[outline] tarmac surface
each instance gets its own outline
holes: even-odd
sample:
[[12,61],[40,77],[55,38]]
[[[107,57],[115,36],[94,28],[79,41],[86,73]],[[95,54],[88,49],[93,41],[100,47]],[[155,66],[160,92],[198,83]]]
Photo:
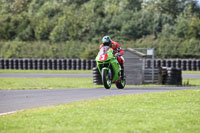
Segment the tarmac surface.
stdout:
[[85,78],[94,76],[92,74],[91,72],[91,74],[89,73],[78,74],[74,73],[76,74],[71,73],[73,74],[69,73],[71,74],[67,73],[66,74],[64,73],[0,73],[0,77],[9,77],[24,78],[22,77],[31,78],[39,78],[54,77],[78,77]]

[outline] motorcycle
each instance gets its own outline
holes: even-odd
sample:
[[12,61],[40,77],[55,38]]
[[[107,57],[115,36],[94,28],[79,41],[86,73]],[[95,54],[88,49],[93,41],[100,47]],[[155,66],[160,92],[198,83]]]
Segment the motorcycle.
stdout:
[[103,46],[100,50],[96,58],[96,60],[97,66],[102,78],[102,82],[104,86],[106,89],[110,89],[111,85],[111,84],[115,83],[117,88],[119,89],[123,89],[125,87],[126,83],[126,81],[125,76],[122,76],[122,72],[121,71],[122,69],[117,59],[113,54],[113,49],[107,46]]

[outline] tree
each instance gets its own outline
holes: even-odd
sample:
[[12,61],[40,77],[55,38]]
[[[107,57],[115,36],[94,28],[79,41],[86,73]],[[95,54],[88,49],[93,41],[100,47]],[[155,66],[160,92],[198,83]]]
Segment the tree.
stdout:
[[199,6],[198,8],[197,1],[195,0],[149,0],[143,3],[144,7],[148,10],[159,12],[165,14],[166,14],[174,18],[175,20],[182,11],[183,13],[183,11],[186,7],[191,6],[193,11],[194,12],[198,12],[199,10]]
[[81,36],[82,30],[82,18],[80,13],[74,10],[72,9],[74,8],[69,8],[65,10],[65,12],[64,16],[60,17],[58,21],[58,24],[55,26],[50,35],[50,39],[53,41],[66,41],[72,39],[77,39]]

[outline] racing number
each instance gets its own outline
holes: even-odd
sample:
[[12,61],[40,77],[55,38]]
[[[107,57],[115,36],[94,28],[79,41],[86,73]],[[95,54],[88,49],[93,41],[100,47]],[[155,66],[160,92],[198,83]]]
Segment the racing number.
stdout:
[[101,60],[105,60],[105,55],[102,55],[101,58]]
[[99,60],[102,61],[106,60],[107,59],[107,55],[101,55]]

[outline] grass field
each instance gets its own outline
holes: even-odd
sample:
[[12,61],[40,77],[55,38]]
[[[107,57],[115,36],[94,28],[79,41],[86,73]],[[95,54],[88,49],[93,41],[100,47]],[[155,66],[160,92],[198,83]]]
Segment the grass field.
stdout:
[[34,109],[23,111],[13,114],[2,116],[0,116],[0,133],[61,133],[65,132],[74,133],[138,133],[143,133],[147,132],[152,133],[159,133],[163,132],[176,133],[199,133],[200,129],[200,90],[183,90],[179,91],[160,93],[140,94],[134,95],[118,96],[103,98],[95,100],[91,100],[80,102]]

